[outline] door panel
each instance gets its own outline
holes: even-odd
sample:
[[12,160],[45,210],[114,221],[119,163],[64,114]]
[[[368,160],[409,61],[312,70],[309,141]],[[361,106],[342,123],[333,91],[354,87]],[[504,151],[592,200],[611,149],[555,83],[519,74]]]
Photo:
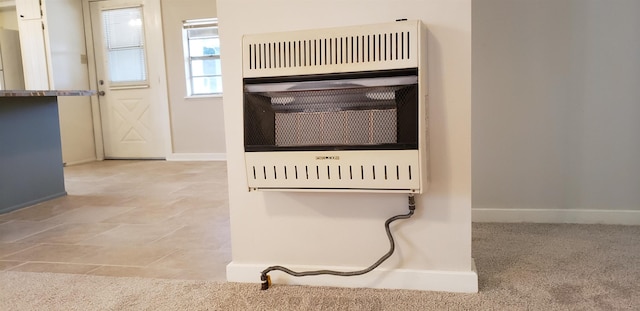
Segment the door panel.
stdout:
[[146,8],[142,0],[135,1],[125,0],[109,0],[90,3],[91,19],[99,94],[99,100],[105,158],[164,158],[164,143],[159,100],[161,95],[159,82],[148,78],[160,74],[157,70],[163,64],[154,64],[158,60],[148,58],[148,50],[162,49],[161,43],[159,47],[146,45],[151,40],[146,40],[149,28],[145,22]]

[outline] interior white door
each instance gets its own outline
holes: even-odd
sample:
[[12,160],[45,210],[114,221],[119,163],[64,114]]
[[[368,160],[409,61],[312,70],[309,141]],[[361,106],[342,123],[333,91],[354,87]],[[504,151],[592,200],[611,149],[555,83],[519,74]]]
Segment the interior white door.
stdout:
[[160,75],[159,68],[163,65],[163,61],[149,54],[163,48],[161,43],[156,46],[149,46],[149,24],[144,17],[151,12],[146,12],[143,0],[109,0],[90,2],[91,27],[92,31],[99,96],[99,102],[105,158],[164,158],[165,154],[161,104],[162,88],[159,84],[161,79],[154,78]]

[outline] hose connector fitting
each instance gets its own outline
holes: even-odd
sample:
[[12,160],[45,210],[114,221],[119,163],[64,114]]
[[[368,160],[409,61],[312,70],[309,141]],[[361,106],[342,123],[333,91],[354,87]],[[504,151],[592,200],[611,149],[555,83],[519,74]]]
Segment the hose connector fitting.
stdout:
[[266,290],[270,287],[271,283],[271,280],[269,275],[265,273],[261,274],[261,282],[262,280],[261,286],[261,290]]
[[409,210],[412,211],[416,210],[415,209],[415,198],[413,194],[409,194],[408,199]]

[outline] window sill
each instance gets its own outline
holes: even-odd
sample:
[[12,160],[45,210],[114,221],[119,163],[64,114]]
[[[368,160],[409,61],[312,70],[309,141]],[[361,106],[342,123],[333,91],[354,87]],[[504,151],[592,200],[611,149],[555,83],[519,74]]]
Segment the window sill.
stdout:
[[188,100],[190,99],[194,99],[211,98],[222,98],[223,96],[222,92],[218,94],[198,95],[192,95],[184,97],[184,98]]

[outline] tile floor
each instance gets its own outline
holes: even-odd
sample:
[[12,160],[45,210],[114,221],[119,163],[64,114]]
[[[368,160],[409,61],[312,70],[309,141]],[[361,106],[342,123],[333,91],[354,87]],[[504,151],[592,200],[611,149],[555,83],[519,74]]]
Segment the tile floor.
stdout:
[[112,160],[65,167],[65,182],[68,196],[0,215],[0,270],[71,273],[116,276],[131,276],[186,279],[225,280],[225,268],[231,258],[230,249],[229,218],[225,162],[181,162]]

